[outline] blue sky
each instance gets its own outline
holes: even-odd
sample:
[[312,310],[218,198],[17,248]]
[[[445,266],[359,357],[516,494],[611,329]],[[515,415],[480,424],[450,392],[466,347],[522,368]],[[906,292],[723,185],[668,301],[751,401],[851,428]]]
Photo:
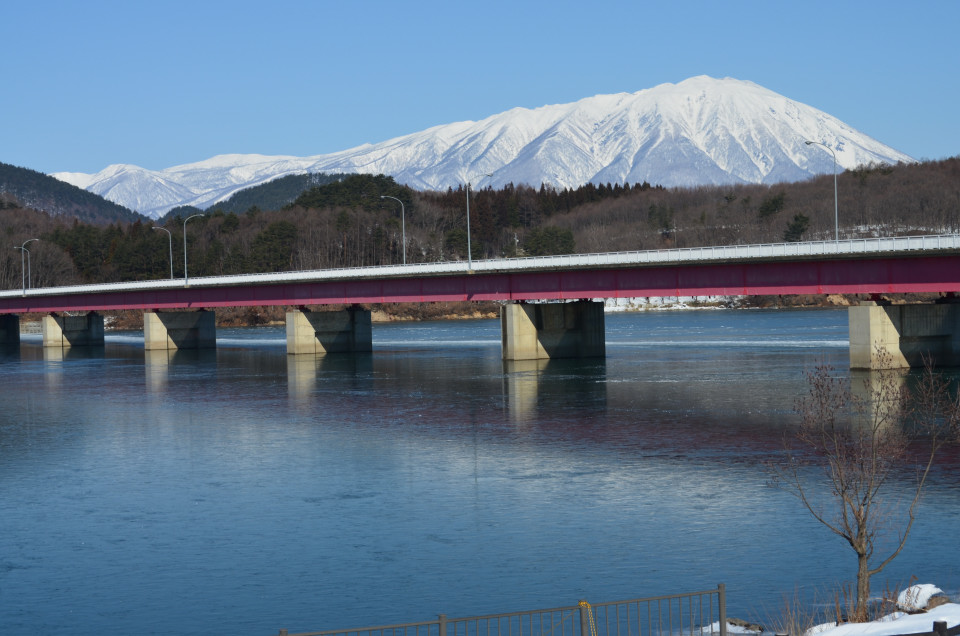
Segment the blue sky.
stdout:
[[826,112],[878,140],[921,160],[960,156],[960,47],[955,43],[960,22],[960,2],[753,1],[566,2],[351,1],[85,1],[11,0],[0,5],[4,50],[0,57],[0,161],[45,172],[95,172],[115,162],[160,169],[228,153],[311,155],[338,151],[456,121],[481,119],[517,106],[532,108],[607,93],[632,92],[701,74],[748,80]]

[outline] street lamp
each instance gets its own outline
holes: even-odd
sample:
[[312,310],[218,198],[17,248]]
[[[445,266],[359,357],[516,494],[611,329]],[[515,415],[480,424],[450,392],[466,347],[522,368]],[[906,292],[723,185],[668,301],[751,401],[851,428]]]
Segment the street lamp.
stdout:
[[173,264],[172,241],[172,234],[167,228],[158,226],[152,226],[151,229],[158,230],[162,230],[168,234],[169,250],[170,276],[171,281],[174,277],[173,272]]
[[834,177],[835,211],[835,241],[839,242],[838,215],[838,206],[837,183],[837,165],[836,154],[832,148],[821,142],[807,140],[805,143],[807,146],[814,144],[822,146],[828,150],[833,157],[834,167]]
[[186,226],[187,222],[193,218],[205,216],[204,214],[197,214],[189,216],[185,219],[183,223],[184,261],[184,282],[186,286],[188,283],[187,260],[187,241]]
[[[470,192],[471,184],[469,180],[466,184],[466,208],[468,255],[468,271],[472,271],[472,254],[471,243],[470,220]],[[485,172],[483,176],[492,177],[493,175]]]
[[402,233],[402,238],[403,264],[406,265],[406,250],[405,227],[405,210],[403,202],[398,198],[392,196],[386,195],[381,195],[380,198],[383,199],[391,199],[396,201],[400,203],[401,207]]
[[[27,276],[26,274],[29,270],[29,251],[26,247],[27,244],[34,241],[40,241],[36,238],[31,238],[26,241],[20,246],[15,246],[12,248],[21,250],[21,261],[22,283],[22,291],[24,294],[27,287]],[[26,269],[25,264],[24,255],[26,255]],[[31,281],[31,289],[32,287],[32,279]],[[32,276],[30,276],[31,280]]]

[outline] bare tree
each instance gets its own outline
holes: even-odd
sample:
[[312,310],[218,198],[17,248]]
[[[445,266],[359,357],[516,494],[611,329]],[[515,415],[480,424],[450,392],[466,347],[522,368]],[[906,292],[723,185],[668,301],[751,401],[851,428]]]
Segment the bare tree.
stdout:
[[[774,482],[796,496],[816,520],[848,543],[857,556],[855,597],[847,619],[856,622],[867,621],[871,577],[880,572],[902,551],[915,520],[920,497],[938,451],[957,429],[960,405],[950,393],[948,384],[928,363],[913,389],[908,387],[909,376],[902,370],[873,371],[858,388],[849,378],[839,377],[831,366],[820,365],[808,374],[809,390],[795,405],[801,421],[793,441],[786,440],[786,460],[774,468]],[[894,478],[916,463],[916,477],[908,502],[901,506],[891,487]],[[822,468],[829,496],[821,496],[817,486],[804,478],[804,467],[812,465]]]

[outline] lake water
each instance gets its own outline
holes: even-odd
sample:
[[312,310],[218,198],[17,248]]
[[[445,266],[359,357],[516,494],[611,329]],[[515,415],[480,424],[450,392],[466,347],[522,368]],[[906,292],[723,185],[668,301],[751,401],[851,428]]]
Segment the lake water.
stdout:
[[[762,462],[778,455],[784,428],[796,421],[792,403],[804,390],[804,371],[824,361],[847,373],[846,311],[702,310],[607,315],[607,359],[518,364],[501,362],[497,320],[376,324],[371,355],[287,356],[282,328],[219,330],[216,351],[144,352],[141,334],[108,334],[104,349],[45,352],[36,336],[0,354],[0,634],[193,634],[256,635],[427,620],[442,612],[452,617],[601,602],[727,586],[729,616],[763,619],[781,606],[784,596],[807,595],[853,576],[856,561],[849,547],[811,519],[792,496],[769,486]],[[954,451],[941,461],[905,551],[873,582],[876,591],[918,578],[955,595],[960,591],[960,460]]]

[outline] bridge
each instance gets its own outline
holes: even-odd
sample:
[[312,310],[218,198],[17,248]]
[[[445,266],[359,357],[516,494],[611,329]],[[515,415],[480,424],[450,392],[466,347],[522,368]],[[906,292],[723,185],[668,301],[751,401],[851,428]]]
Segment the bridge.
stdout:
[[[370,312],[360,308],[360,304],[456,301],[501,301],[501,321],[504,359],[604,356],[603,298],[858,294],[939,293],[948,301],[960,290],[960,234],[730,246],[524,258],[428,263],[374,267],[174,279],[0,291],[0,342],[19,343],[19,314],[43,313],[44,346],[103,344],[103,321],[98,312],[114,310],[143,310],[146,349],[215,346],[214,310],[219,307],[279,305],[293,308],[287,314],[287,347],[290,354],[371,350]],[[877,368],[879,348],[888,351],[895,366],[916,366],[924,353],[933,355],[943,364],[960,365],[960,346],[955,335],[960,329],[960,304],[888,305],[873,301],[850,308],[851,367]],[[343,311],[308,311],[307,306],[347,305]]]

